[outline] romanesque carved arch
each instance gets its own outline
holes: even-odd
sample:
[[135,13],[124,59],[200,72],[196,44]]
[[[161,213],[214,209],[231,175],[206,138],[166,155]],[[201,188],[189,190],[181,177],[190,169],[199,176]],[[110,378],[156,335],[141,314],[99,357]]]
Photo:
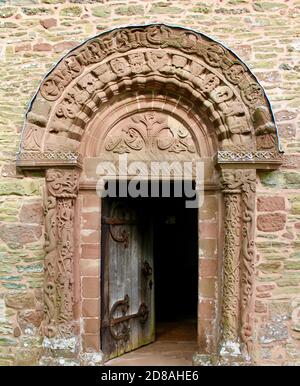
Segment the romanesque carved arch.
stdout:
[[[102,127],[93,124],[95,117],[103,117],[128,95],[143,96],[150,99],[153,107],[160,100],[166,100],[164,112],[177,119],[172,111],[172,99],[180,106],[182,114],[193,116],[194,127],[176,142],[161,145],[156,141],[157,146],[175,153],[183,151],[193,153],[201,141],[199,136],[202,131],[206,149],[204,153],[196,152],[200,158],[204,155],[213,158],[221,171],[220,187],[224,197],[224,207],[223,294],[221,337],[223,352],[235,342],[242,347],[243,352],[250,355],[253,341],[252,332],[252,306],[254,258],[255,184],[256,177],[255,170],[262,168],[273,168],[280,164],[282,156],[275,122],[269,102],[261,85],[243,62],[230,50],[206,36],[191,30],[162,24],[116,28],[92,38],[68,53],[43,80],[27,114],[16,164],[22,169],[46,169],[46,208],[45,311],[45,317],[41,331],[47,338],[73,336],[77,330],[73,309],[74,278],[73,273],[75,204],[78,191],[79,175],[82,165],[81,156],[85,156],[87,146],[96,155],[98,148],[89,143],[89,135],[94,138],[98,135],[106,151],[121,153],[139,147],[120,136],[105,137]],[[132,115],[133,124],[140,122],[152,125],[158,134],[162,128],[168,128],[161,117]]]
[[114,96],[130,91],[154,92],[163,88],[166,93],[184,95],[192,104],[191,108],[201,112],[204,118],[212,122],[219,141],[219,150],[236,152],[251,151],[278,152],[278,140],[276,128],[270,106],[263,89],[250,71],[238,57],[222,45],[195,31],[163,25],[151,25],[117,29],[99,35],[89,40],[66,55],[44,79],[30,107],[23,132],[19,156],[20,162],[31,159],[47,158],[47,152],[67,153],[77,151],[83,134],[90,120],[97,111]]

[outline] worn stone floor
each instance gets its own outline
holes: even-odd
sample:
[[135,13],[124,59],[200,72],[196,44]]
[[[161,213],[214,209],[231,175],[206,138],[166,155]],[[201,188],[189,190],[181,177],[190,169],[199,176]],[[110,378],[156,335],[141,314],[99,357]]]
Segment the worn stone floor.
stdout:
[[118,358],[113,359],[105,363],[106,366],[187,366],[192,365],[192,357],[197,349],[196,339],[197,335],[196,330],[196,322],[188,320],[189,321],[162,323],[157,325],[156,332],[156,338],[155,342],[126,354]]

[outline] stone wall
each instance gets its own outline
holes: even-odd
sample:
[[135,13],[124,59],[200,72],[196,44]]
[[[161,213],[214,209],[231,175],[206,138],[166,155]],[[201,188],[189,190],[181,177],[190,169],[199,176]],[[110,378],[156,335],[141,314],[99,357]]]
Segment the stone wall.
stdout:
[[40,324],[42,313],[41,291],[43,276],[43,237],[42,178],[38,175],[34,177],[19,176],[16,172],[14,162],[26,110],[43,77],[68,50],[101,31],[122,25],[156,22],[163,22],[190,27],[222,42],[232,49],[246,62],[265,88],[273,107],[285,155],[284,165],[277,171],[260,173],[258,182],[257,255],[255,314],[256,363],[300,364],[300,171],[300,127],[299,122],[300,86],[300,1],[270,1],[230,0],[203,2],[184,0],[171,1],[73,0],[0,0],[0,235],[0,365],[32,363],[39,354],[40,339],[36,333]]

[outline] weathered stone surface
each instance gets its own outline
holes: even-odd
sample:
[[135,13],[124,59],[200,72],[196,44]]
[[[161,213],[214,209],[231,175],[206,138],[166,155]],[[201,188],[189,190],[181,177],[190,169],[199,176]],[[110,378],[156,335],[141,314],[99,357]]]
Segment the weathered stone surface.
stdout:
[[34,45],[33,46],[33,50],[36,51],[51,51],[52,49],[52,45],[48,43],[38,43]]
[[46,29],[49,29],[57,26],[57,20],[54,18],[46,18],[48,19],[44,19],[40,20],[40,24]]
[[286,215],[281,213],[272,213],[268,214],[262,214],[258,215],[257,220],[257,228],[262,231],[267,232],[273,232],[281,230],[283,230],[285,226],[286,220]]
[[260,342],[264,344],[268,344],[273,342],[282,341],[288,339],[288,329],[285,323],[283,318],[279,317],[273,318],[273,319],[271,323],[267,323],[265,327],[261,332],[261,334],[259,338]]
[[282,123],[277,125],[279,134],[281,138],[291,138],[295,137],[296,133],[296,126],[294,123],[290,123],[288,122],[286,123]]
[[23,204],[23,205],[20,212],[20,221],[24,223],[39,224],[43,224],[44,220],[44,209],[41,203],[39,202],[34,202],[32,203],[27,203]]
[[202,2],[197,2],[197,5],[192,8],[191,11],[196,13],[207,14],[211,12],[212,10],[212,6],[207,3]]
[[280,110],[275,113],[275,117],[278,123],[279,122],[284,121],[291,120],[295,118],[296,118],[297,114],[294,110]]
[[150,10],[150,13],[165,14],[179,14],[183,11],[178,7],[172,6],[165,2],[159,2],[153,4]]
[[65,41],[67,42],[62,42],[54,45],[53,48],[54,52],[58,53],[71,50],[73,48],[77,45],[77,42]]
[[0,8],[0,18],[8,18],[12,16],[15,12],[15,9],[11,7],[2,7],[4,8]]
[[42,235],[42,227],[38,225],[23,225],[15,224],[17,225],[9,224],[4,224],[0,226],[0,239],[8,244],[13,243],[21,244],[21,245],[34,242],[39,240]]
[[267,311],[267,306],[264,302],[260,301],[256,300],[258,301],[255,301],[255,312],[260,313],[266,313]]
[[52,13],[52,10],[47,8],[41,7],[32,7],[28,8],[26,7],[22,7],[21,9],[24,14],[28,16],[41,15],[46,15]]
[[108,7],[102,6],[95,6],[97,7],[93,7],[91,11],[93,16],[95,16],[101,18],[105,18],[109,16],[111,12],[110,11]]
[[18,312],[18,323],[23,333],[26,333],[27,328],[28,329],[32,329],[33,327],[38,328],[40,325],[42,321],[44,313],[43,311],[27,310],[23,310]]
[[37,366],[39,359],[41,355],[41,349],[33,348],[21,348],[17,350],[14,365],[17,366]]
[[298,189],[300,188],[300,174],[295,172],[275,171],[273,172],[261,172],[259,173],[262,184],[266,186],[272,187],[276,187],[280,188],[287,189],[291,188]]
[[281,2],[255,2],[253,5],[253,9],[256,11],[266,12],[269,11],[277,11],[281,9],[287,8],[287,5]]
[[122,6],[115,9],[115,13],[119,15],[125,15],[129,16],[136,15],[142,15],[144,11],[144,9],[142,5],[130,5],[126,6]]
[[258,265],[258,270],[264,273],[276,273],[281,271],[282,270],[282,266],[281,262],[277,261],[273,261],[275,262],[262,263]]
[[299,270],[300,268],[300,261],[294,261],[290,260],[292,261],[286,261],[284,265],[287,270]]
[[265,212],[263,211],[272,212],[279,210],[285,210],[285,202],[284,197],[274,196],[267,196],[263,197],[258,197],[257,201],[257,205],[258,211]]
[[6,306],[11,308],[20,310],[25,309],[30,309],[35,307],[35,302],[33,294],[28,292],[16,292],[14,293],[8,293],[5,297],[5,302]]
[[0,196],[3,195],[12,195],[29,196],[40,193],[39,192],[39,185],[37,181],[24,179],[25,180],[14,180],[6,179],[0,181]]
[[80,16],[82,12],[82,8],[79,6],[68,6],[70,7],[65,7],[61,9],[60,14],[61,16],[72,17],[76,17]]

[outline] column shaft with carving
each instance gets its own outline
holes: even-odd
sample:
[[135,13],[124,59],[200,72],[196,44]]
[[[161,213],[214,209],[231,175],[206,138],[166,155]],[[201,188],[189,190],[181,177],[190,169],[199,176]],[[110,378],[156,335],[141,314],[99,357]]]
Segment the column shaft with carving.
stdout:
[[45,250],[46,254],[45,258],[44,307],[45,314],[41,329],[42,334],[50,338],[57,336],[64,337],[72,335],[74,327],[73,304],[73,274],[74,252],[74,206],[78,191],[79,173],[77,169],[49,169],[46,173],[45,214]]
[[255,169],[245,173],[242,188],[243,220],[241,258],[242,268],[241,280],[242,282],[241,291],[241,341],[245,344],[248,353],[251,353],[253,344],[253,323],[252,319],[253,307],[253,293],[254,271],[255,250],[254,246],[255,222],[255,202],[256,180],[256,173]]
[[251,352],[252,332],[252,323],[251,319],[252,307],[253,283],[254,261],[254,217],[255,195],[255,170],[233,169],[226,169],[222,171],[222,186],[224,195],[225,209],[224,232],[225,232],[224,257],[224,274],[222,318],[223,334],[222,338],[223,342],[241,342],[247,353]]
[[240,282],[239,275],[239,259],[240,241],[241,205],[240,191],[238,188],[234,189],[231,189],[224,185],[224,196],[225,208],[224,231],[225,235],[224,246],[224,274],[223,297],[222,317],[223,333],[223,339],[227,341],[233,341],[237,340],[238,336],[239,310],[239,286]]

